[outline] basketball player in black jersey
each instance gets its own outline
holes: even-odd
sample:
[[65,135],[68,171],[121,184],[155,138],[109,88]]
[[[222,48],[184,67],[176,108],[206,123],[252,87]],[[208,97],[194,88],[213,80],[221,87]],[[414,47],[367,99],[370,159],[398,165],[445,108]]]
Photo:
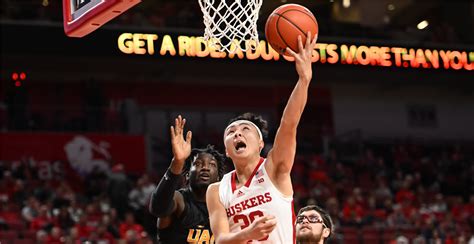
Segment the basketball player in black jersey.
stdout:
[[[186,120],[179,116],[175,120],[175,126],[171,126],[171,140],[173,155],[173,159],[169,168],[155,189],[151,196],[149,207],[150,212],[158,218],[157,226],[159,243],[164,244],[207,243],[214,243],[214,237],[211,232],[209,221],[208,211],[206,205],[206,192],[209,185],[221,179],[224,173],[224,157],[214,147],[209,145],[205,148],[201,149],[191,149],[191,144],[192,132],[188,131],[185,139],[183,135],[184,127]],[[179,185],[182,181],[182,176],[186,177],[187,183],[185,187],[178,190]]]

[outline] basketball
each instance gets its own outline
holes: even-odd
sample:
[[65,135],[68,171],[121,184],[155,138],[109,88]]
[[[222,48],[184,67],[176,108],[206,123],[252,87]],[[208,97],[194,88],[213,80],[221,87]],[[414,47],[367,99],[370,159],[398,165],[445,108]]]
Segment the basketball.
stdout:
[[271,47],[280,53],[284,55],[286,47],[290,47],[293,51],[298,52],[298,35],[302,36],[303,46],[309,30],[313,36],[318,33],[318,24],[316,19],[312,13],[306,7],[296,4],[286,4],[277,8],[271,13],[266,22],[265,31],[266,38]]

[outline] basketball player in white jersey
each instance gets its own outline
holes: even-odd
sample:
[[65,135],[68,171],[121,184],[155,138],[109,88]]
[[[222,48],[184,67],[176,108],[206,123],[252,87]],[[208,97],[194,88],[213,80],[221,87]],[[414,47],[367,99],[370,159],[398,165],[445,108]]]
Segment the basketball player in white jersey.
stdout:
[[221,181],[210,185],[207,191],[207,202],[211,227],[216,239],[216,243],[276,243],[286,244],[295,243],[295,232],[294,228],[295,218],[293,207],[293,192],[290,174],[294,161],[296,150],[296,140],[297,128],[307,100],[308,90],[312,76],[312,53],[315,47],[317,35],[311,40],[311,33],[308,33],[305,44],[299,36],[299,52],[295,53],[287,47],[287,51],[295,58],[295,64],[299,79],[294,88],[283,113],[279,127],[276,133],[273,148],[269,151],[266,159],[260,157],[260,153],[264,146],[262,127],[266,122],[259,117],[245,114],[232,120],[224,132],[224,142],[227,156],[231,158],[236,169],[225,175]]

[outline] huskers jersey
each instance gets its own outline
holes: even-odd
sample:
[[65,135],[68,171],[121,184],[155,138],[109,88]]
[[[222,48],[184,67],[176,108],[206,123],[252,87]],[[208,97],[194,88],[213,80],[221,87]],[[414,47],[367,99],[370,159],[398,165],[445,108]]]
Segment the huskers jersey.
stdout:
[[257,218],[267,215],[272,215],[276,217],[277,223],[275,229],[271,232],[269,236],[261,240],[254,240],[250,243],[263,243],[288,244],[295,243],[295,232],[294,228],[295,218],[293,207],[293,198],[285,196],[273,185],[265,169],[265,159],[261,158],[259,163],[246,183],[246,184],[236,190],[236,174],[235,170],[226,174],[220,182],[219,191],[220,200],[226,210],[230,229],[230,232],[234,233],[246,228]]

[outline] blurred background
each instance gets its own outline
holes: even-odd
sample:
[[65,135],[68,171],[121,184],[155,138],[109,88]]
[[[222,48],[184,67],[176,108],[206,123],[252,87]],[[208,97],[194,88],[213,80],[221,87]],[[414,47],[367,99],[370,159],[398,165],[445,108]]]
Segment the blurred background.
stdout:
[[[202,14],[197,1],[172,0],[144,1],[83,38],[71,38],[64,35],[62,5],[59,0],[1,0],[0,153],[0,239],[6,243],[47,243],[93,241],[152,243],[156,238],[156,220],[147,211],[148,196],[169,165],[172,156],[167,129],[179,113],[188,119],[187,128],[193,131],[193,148],[213,144],[223,152],[222,133],[229,119],[244,112],[260,113],[270,124],[270,134],[265,148],[269,149],[283,109],[297,78],[293,63],[284,59],[236,57],[214,58],[208,53],[201,56],[178,49],[178,37],[197,37],[203,34]],[[330,243],[474,243],[474,2],[469,0],[314,0],[288,1],[265,0],[259,15],[258,28],[263,40],[265,19],[278,6],[287,3],[301,3],[314,13],[319,23],[318,60],[313,66],[314,74],[308,102],[298,132],[298,150],[292,173],[296,210],[307,204],[318,204],[329,211],[337,227]],[[343,46],[357,48],[356,62],[345,59]],[[381,61],[380,54],[369,54],[383,48],[389,51],[389,63]],[[176,54],[164,45],[167,35],[175,46]],[[140,48],[128,48],[138,41],[143,41]],[[154,48],[150,48],[147,36],[154,39]]]

